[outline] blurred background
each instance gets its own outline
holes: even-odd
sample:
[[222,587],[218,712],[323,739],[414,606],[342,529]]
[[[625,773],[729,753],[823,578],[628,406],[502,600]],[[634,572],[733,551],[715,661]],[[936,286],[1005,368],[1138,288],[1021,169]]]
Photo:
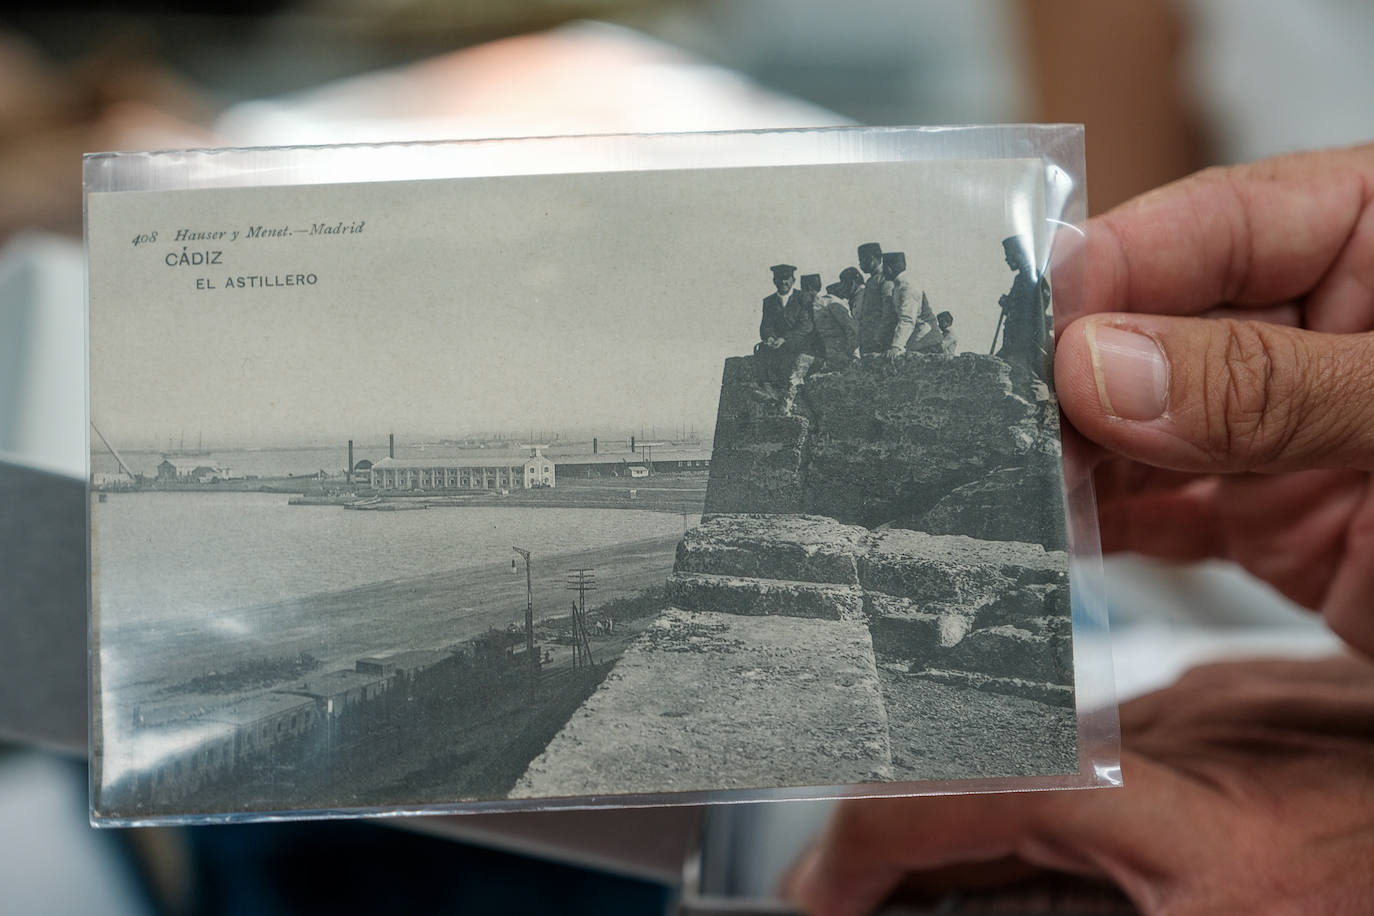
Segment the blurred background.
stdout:
[[[471,912],[657,913],[667,909],[701,820],[697,812],[499,817],[419,825],[444,839],[367,823],[94,832],[85,823],[84,478],[87,472],[80,156],[89,151],[831,125],[1069,121],[1087,125],[1089,205],[1096,212],[1202,166],[1374,138],[1374,5],[1365,0],[909,0],[352,0],[156,0],[119,4],[29,0],[0,13],[0,687],[0,880],[6,913],[301,913],[376,908]],[[1335,644],[1322,627],[1225,565],[1173,569],[1122,557],[1109,563],[1118,686],[1124,697],[1161,686],[1198,659],[1242,652],[1322,653]],[[824,808],[761,806],[769,815],[707,826],[730,862],[714,865],[719,892],[764,898]]]

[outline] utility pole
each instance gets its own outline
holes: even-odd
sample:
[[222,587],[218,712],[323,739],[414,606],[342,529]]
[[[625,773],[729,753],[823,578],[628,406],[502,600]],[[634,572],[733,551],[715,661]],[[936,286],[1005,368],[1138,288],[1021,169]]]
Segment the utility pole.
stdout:
[[585,596],[587,592],[596,590],[594,570],[586,568],[578,568],[567,572],[567,590],[578,592],[578,602],[574,606],[574,663],[576,667],[579,654],[583,656],[588,667],[595,664],[591,652],[586,624]]
[[525,619],[526,651],[526,659],[529,676],[529,685],[530,699],[534,697],[538,671],[538,661],[535,655],[534,644],[533,617],[532,578],[530,562],[530,551],[514,545],[513,550],[523,558],[525,563],[527,584],[527,605]]

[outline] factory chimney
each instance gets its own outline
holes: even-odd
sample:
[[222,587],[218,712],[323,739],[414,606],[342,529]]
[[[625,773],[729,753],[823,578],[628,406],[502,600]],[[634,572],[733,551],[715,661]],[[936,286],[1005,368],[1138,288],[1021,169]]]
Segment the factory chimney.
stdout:
[[354,444],[353,440],[348,440],[348,461],[346,471],[346,481],[352,483],[352,476],[354,468]]
[[632,454],[636,452],[636,440],[634,435],[632,434],[630,438],[630,446]]
[[389,435],[389,448],[388,457],[395,459],[395,451],[394,432]]
[[594,455],[598,453],[598,440],[595,436],[593,439],[593,453]]

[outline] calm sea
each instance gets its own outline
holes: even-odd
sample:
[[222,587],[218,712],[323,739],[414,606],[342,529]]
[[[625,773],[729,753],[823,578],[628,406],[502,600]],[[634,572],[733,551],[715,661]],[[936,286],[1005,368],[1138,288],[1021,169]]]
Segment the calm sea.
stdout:
[[104,626],[191,619],[203,614],[341,590],[377,582],[509,562],[515,543],[527,548],[539,557],[681,534],[697,518],[635,510],[532,508],[471,508],[389,512],[357,512],[335,507],[291,507],[285,494],[191,492],[110,493],[106,502],[92,503],[93,553]]

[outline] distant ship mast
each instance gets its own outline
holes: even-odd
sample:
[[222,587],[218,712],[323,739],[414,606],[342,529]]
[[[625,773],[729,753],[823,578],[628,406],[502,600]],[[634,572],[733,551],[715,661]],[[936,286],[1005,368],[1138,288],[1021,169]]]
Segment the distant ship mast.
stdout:
[[168,448],[163,454],[163,458],[178,457],[186,457],[203,456],[207,454],[203,447],[203,430],[198,433],[197,447],[195,451],[188,450],[185,446],[184,433],[182,434],[178,448],[173,448],[171,436],[168,440]]

